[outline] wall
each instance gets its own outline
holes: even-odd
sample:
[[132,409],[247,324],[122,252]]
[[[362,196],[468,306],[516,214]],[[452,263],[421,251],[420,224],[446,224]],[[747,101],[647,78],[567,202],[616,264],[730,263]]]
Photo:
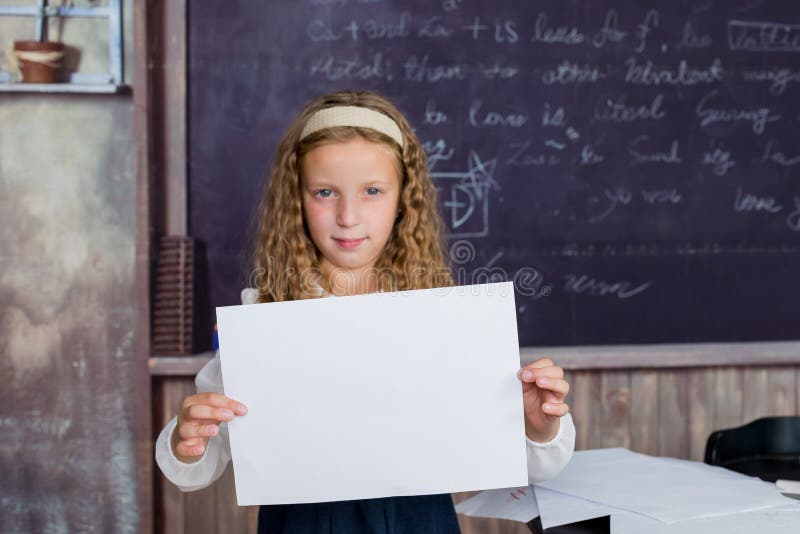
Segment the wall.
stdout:
[[[150,408],[136,404],[135,369],[145,363],[136,361],[133,350],[137,316],[135,292],[136,210],[135,153],[133,139],[133,100],[130,93],[119,95],[46,95],[0,92],[0,381],[0,532],[139,532],[149,525],[150,502],[144,502],[137,477],[142,468],[140,458],[149,445],[149,436],[136,435],[136,427]],[[81,68],[96,71],[105,69],[106,31],[86,21],[67,21],[63,26],[63,41],[82,50]],[[0,22],[0,40],[4,49],[12,38],[34,38],[33,19],[4,17]],[[125,3],[127,82],[131,83],[132,33],[131,2]]]

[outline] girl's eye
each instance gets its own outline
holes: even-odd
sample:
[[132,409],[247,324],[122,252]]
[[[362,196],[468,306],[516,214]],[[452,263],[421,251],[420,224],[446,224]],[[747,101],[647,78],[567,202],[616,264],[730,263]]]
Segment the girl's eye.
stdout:
[[315,192],[315,195],[319,196],[323,198],[329,198],[332,193],[333,192],[329,189],[322,189]]
[[374,196],[379,194],[380,192],[381,191],[377,188],[372,187],[367,189],[367,194],[371,196]]

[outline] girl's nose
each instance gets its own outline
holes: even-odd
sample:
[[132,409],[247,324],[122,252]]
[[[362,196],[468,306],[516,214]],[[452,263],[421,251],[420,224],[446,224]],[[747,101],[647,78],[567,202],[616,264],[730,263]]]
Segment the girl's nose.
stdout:
[[357,203],[355,199],[349,199],[343,196],[338,203],[337,210],[337,224],[344,227],[350,227],[360,223],[360,215],[358,211]]

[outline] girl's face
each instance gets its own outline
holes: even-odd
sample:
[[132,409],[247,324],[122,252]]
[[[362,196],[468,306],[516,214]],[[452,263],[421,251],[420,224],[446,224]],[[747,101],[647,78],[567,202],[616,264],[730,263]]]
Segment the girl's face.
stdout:
[[401,181],[395,155],[389,147],[358,137],[347,142],[322,145],[308,152],[301,161],[301,191],[304,216],[313,241],[322,254],[321,267],[323,272],[330,273],[335,269],[343,269],[360,276],[377,262],[389,238],[396,218],[399,202]]

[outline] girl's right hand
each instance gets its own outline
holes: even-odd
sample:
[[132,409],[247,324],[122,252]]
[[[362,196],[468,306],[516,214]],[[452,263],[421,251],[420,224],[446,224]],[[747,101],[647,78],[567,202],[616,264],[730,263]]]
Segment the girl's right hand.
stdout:
[[171,446],[176,457],[186,463],[192,463],[198,461],[205,452],[208,439],[219,432],[218,423],[230,421],[237,415],[243,415],[247,414],[247,408],[242,404],[221,394],[213,393],[201,393],[187,397],[183,402],[177,418],[177,425],[173,437]]

